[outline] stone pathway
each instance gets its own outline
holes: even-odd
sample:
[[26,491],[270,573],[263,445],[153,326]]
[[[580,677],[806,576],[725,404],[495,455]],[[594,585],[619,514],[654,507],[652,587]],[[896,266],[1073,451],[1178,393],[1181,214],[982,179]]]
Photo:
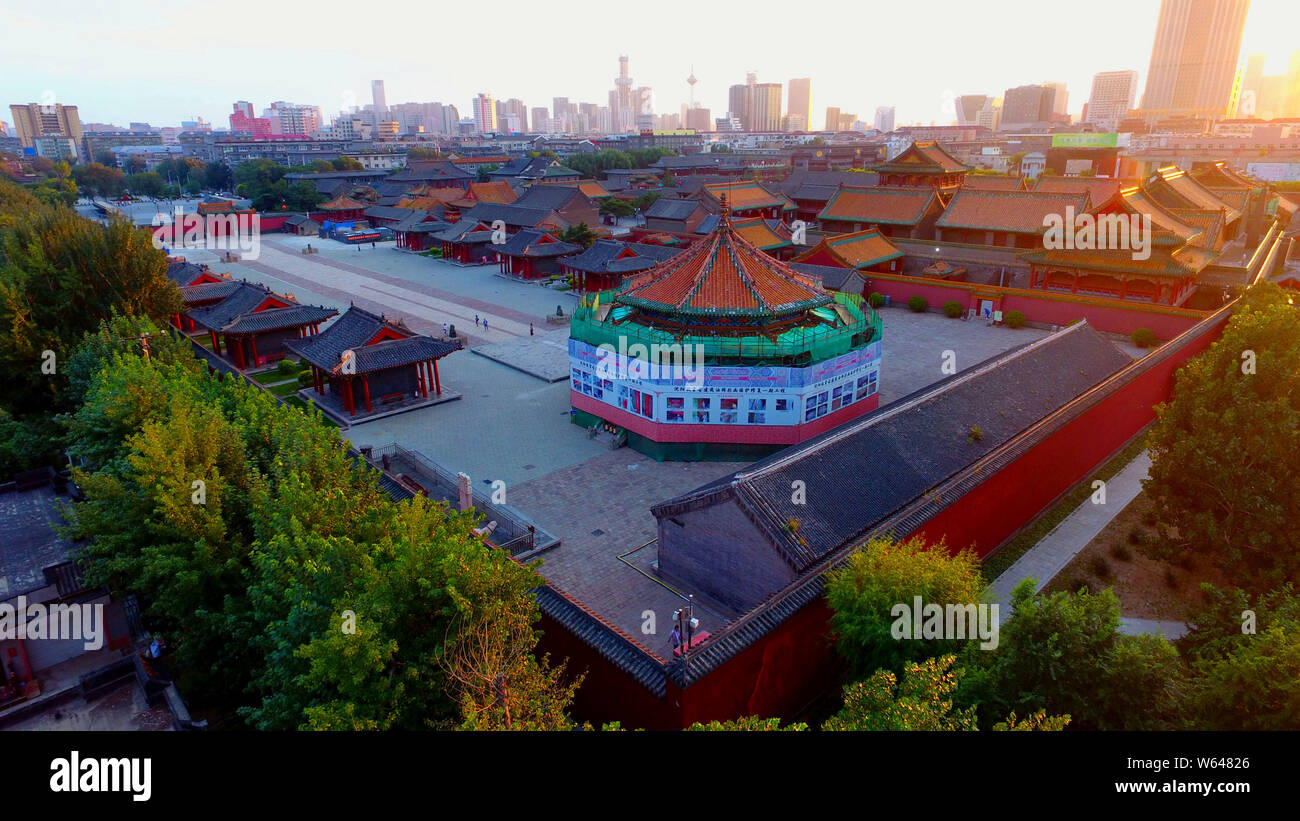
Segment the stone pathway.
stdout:
[[[1074,559],[1142,490],[1141,480],[1147,477],[1151,462],[1148,452],[1144,451],[1106,482],[1106,504],[1093,504],[1090,497],[1005,571],[988,587],[1005,612],[1009,613],[1011,593],[1025,578],[1033,577],[1036,581],[1035,592],[1040,591]],[[1122,618],[1120,632],[1130,635],[1145,633],[1161,633],[1172,640],[1187,632],[1187,627],[1183,622]]]
[[569,374],[568,347],[569,330],[567,326],[562,329],[519,338],[503,342],[481,345],[470,349],[475,353],[548,382],[556,382],[566,380]]

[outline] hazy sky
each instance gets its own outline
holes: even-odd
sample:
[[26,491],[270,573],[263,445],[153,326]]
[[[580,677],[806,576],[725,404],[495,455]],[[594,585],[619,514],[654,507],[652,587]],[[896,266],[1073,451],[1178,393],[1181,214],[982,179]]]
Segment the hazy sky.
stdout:
[[[635,84],[653,87],[656,112],[676,112],[687,97],[691,65],[699,79],[695,99],[722,116],[728,88],[754,69],[760,83],[812,77],[813,127],[821,127],[827,105],[870,119],[877,105],[896,105],[898,123],[954,120],[952,97],[969,93],[1001,94],[1010,86],[1048,81],[1068,83],[1070,112],[1079,113],[1097,71],[1135,69],[1145,83],[1159,0],[1093,0],[1077,4],[1031,0],[926,0],[922,2],[839,0],[799,3],[562,0],[548,4],[495,0],[480,3],[314,2],[140,0],[95,3],[91,0],[0,1],[0,116],[8,120],[7,104],[52,101],[78,105],[82,122],[174,124],[197,115],[225,127],[234,100],[251,100],[258,111],[275,99],[318,105],[329,118],[346,105],[369,103],[371,79],[385,80],[388,103],[450,101],[467,117],[477,91],[550,108],[553,97],[606,104],[620,53],[628,54]],[[1284,72],[1290,51],[1300,49],[1300,0],[1253,0],[1242,53],[1268,52],[1267,74]]]

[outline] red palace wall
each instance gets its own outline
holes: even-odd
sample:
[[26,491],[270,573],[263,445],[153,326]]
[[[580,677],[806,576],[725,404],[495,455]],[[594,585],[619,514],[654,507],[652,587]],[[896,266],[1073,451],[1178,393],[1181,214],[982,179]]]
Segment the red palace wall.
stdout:
[[1080,319],[1087,319],[1092,326],[1100,331],[1129,335],[1138,328],[1148,328],[1160,339],[1173,339],[1205,317],[1203,312],[1180,309],[1156,308],[1139,302],[1125,303],[1115,300],[976,285],[963,282],[946,282],[924,278],[870,274],[865,293],[876,292],[890,296],[894,306],[906,310],[907,299],[916,295],[923,296],[934,310],[949,301],[957,301],[964,310],[979,309],[981,300],[991,300],[995,311],[1020,310],[1030,322],[1063,326]]
[[[575,714],[583,718],[589,706],[599,715],[617,716],[628,726],[683,727],[695,722],[755,715],[790,718],[833,683],[840,664],[828,635],[830,614],[823,598],[818,598],[715,670],[683,691],[669,682],[667,699],[659,700],[561,627],[548,630],[548,641],[562,636],[566,643],[543,643],[557,657],[589,658],[592,672],[575,706]],[[1226,311],[1206,320],[1208,332],[1186,343],[1170,357],[1141,373],[950,505],[914,533],[930,540],[944,538],[951,549],[974,545],[981,557],[1001,544],[1138,433],[1155,415],[1153,406],[1170,398],[1175,370],[1217,340],[1230,314]]]

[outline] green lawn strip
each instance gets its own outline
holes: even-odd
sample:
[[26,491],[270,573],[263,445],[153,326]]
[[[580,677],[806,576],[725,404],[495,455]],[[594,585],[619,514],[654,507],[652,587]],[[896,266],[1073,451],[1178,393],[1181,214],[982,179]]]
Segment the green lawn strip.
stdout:
[[1097,479],[1108,480],[1139,455],[1145,448],[1146,435],[1142,434],[1137,437],[1097,470],[1081,479],[1058,503],[1042,514],[1012,539],[982,561],[981,570],[986,581],[990,583],[1037,543],[1093,494],[1092,482]]
[[296,394],[302,387],[296,379],[264,386],[264,387],[273,394],[279,397],[288,397]]

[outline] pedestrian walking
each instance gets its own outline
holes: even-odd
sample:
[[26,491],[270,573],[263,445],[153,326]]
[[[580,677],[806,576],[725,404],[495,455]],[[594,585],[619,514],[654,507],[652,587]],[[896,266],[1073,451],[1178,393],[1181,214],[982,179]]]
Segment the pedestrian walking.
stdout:
[[480,324],[480,319],[479,315],[475,314],[475,319],[476,329]]
[[443,323],[443,333],[444,337],[447,337],[449,333],[448,323]]
[[483,317],[483,329],[486,331],[488,328],[488,321],[487,317]]
[[535,335],[533,324],[530,321],[530,336]]

